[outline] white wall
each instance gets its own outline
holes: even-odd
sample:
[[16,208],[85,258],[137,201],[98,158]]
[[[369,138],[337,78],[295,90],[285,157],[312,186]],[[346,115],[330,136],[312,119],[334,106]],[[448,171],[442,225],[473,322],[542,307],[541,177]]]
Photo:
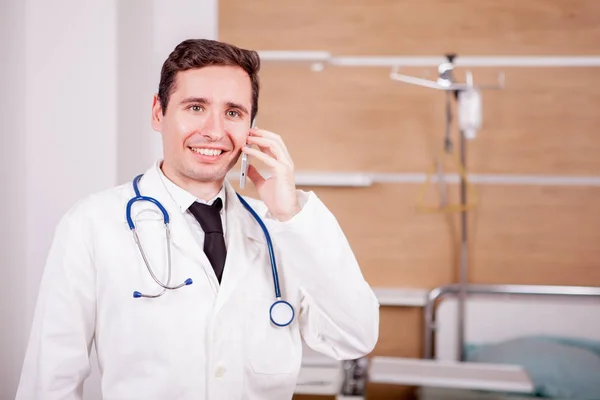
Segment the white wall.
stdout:
[[[2,132],[0,136],[0,183],[3,187],[1,209],[0,273],[4,282],[0,316],[8,329],[3,329],[0,345],[0,400],[14,398],[45,260],[56,224],[64,212],[83,196],[131,179],[133,175],[145,170],[161,153],[159,135],[150,129],[151,96],[157,88],[161,64],[176,43],[186,37],[216,37],[217,21],[217,0],[142,0],[81,2],[76,0],[1,0],[0,5],[0,52],[0,107]],[[100,399],[96,369],[86,387],[86,399]]]
[[89,193],[115,185],[117,171],[115,150],[117,146],[116,93],[117,82],[115,45],[116,41],[116,7],[113,1],[92,2],[28,0],[26,10],[27,39],[26,44],[26,113],[25,124],[27,156],[27,244],[30,266],[29,293],[36,293],[53,230],[61,215],[79,198]]
[[150,110],[153,94],[157,92],[162,64],[176,45],[183,40],[189,38],[217,38],[218,22],[218,0],[129,0],[118,2],[118,19],[119,41],[118,45],[119,79],[119,130],[120,134],[118,154],[118,182],[128,182],[136,175],[145,171],[162,153],[162,146],[159,133],[150,129]]
[[24,333],[27,324],[26,305],[27,301],[26,288],[26,244],[25,205],[23,201],[26,197],[26,153],[24,132],[25,94],[24,90],[25,84],[23,67],[25,60],[25,4],[16,0],[0,5],[0,37],[5,38],[0,41],[0,128],[0,183],[2,187],[2,200],[0,204],[0,271],[2,278],[3,294],[0,301],[0,318],[3,322],[0,338],[0,399],[9,399],[19,378],[19,371],[17,367],[21,364],[25,341]]
[[150,129],[150,109],[152,102],[152,95],[157,89],[160,71],[154,52],[154,1],[142,0],[119,1],[118,10],[118,30],[119,34],[118,53],[118,96],[119,101],[118,120],[120,134],[118,153],[118,179],[119,183],[130,181],[134,176],[145,171],[154,159],[160,156],[162,150],[159,134]]

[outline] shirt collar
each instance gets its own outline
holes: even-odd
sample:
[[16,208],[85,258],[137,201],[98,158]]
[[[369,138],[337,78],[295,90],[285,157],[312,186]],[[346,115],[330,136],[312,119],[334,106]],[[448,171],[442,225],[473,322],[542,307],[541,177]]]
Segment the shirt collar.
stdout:
[[157,168],[161,179],[167,191],[182,213],[186,212],[191,205],[196,201],[205,204],[212,205],[217,198],[221,198],[223,205],[223,211],[225,208],[226,195],[224,184],[221,188],[217,195],[208,201],[201,200],[186,190],[177,185],[165,176],[161,168],[162,163],[158,163]]

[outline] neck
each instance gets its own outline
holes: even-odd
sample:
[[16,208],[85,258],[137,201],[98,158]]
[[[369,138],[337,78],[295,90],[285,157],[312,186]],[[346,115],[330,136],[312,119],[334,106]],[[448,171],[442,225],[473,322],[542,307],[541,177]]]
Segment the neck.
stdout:
[[222,188],[224,180],[203,182],[194,180],[186,177],[178,173],[163,163],[160,167],[163,173],[167,178],[178,186],[189,192],[197,198],[204,201],[208,201],[216,196]]

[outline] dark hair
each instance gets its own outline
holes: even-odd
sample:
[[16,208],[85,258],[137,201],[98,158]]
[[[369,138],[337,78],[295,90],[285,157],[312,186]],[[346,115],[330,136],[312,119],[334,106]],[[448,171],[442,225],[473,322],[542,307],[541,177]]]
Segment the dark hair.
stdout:
[[260,59],[257,51],[242,49],[230,44],[208,39],[188,39],[176,46],[162,66],[158,95],[162,108],[163,116],[166,112],[170,96],[174,89],[177,73],[182,71],[210,66],[238,66],[248,73],[251,81],[252,93],[252,100],[251,121],[255,117],[258,110],[259,82],[258,73],[260,69]]

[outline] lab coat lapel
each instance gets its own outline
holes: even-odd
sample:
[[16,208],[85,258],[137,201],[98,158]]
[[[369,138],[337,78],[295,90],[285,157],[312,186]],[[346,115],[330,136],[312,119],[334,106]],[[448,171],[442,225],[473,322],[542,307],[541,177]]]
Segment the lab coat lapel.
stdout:
[[[139,185],[141,195],[146,196],[153,197],[160,202],[169,214],[169,224],[172,244],[181,250],[181,253],[188,257],[197,265],[201,265],[210,267],[210,264],[199,243],[196,242],[188,225],[185,220],[181,211],[170,195],[161,179],[158,170],[159,166],[155,165],[146,172],[142,178]],[[148,202],[137,202],[140,203],[140,212],[145,208],[156,209],[156,206]]]
[[261,228],[244,206],[239,200],[235,191],[227,181],[225,181],[226,199],[227,227],[227,256],[221,284],[217,298],[214,312],[218,312],[226,302],[232,295],[237,287],[243,279],[249,268],[256,260],[260,253],[261,249],[266,248],[266,243]]

